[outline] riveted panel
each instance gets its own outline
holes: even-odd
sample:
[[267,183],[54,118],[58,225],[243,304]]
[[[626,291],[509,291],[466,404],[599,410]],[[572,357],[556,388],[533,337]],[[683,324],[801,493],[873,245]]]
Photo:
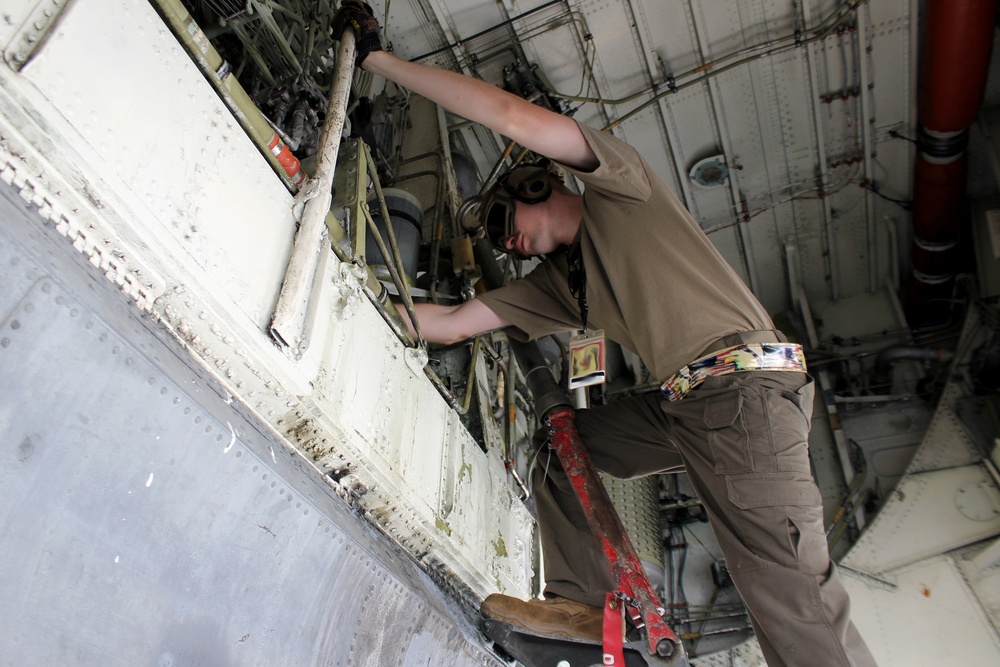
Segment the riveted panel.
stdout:
[[[207,273],[260,327],[266,325],[284,272],[294,230],[291,215],[291,196],[150,4],[109,0],[82,0],[69,6],[43,47],[22,73],[64,116],[78,136],[66,135],[86,162],[106,179],[119,181],[122,195],[141,212],[132,222],[145,230],[153,243],[193,261],[192,269]],[[220,187],[232,192],[225,200],[214,195]],[[128,81],[129,96],[120,95],[122,81]],[[88,67],[79,67],[82,53],[87,54]]]
[[[464,611],[444,596],[412,560],[348,508],[335,491],[288,443],[254,418],[176,346],[166,345],[109,284],[87,280],[83,264],[52,240],[52,231],[26,224],[33,213],[5,198],[0,206],[3,284],[18,287],[0,322],[0,460],[0,516],[5,527],[0,556],[5,573],[0,590],[5,601],[0,632],[6,660],[19,664],[323,664],[379,666],[401,664],[400,655],[424,655],[447,665],[500,665],[481,645]],[[386,634],[385,627],[412,627],[406,634]]]
[[841,561],[849,567],[871,574],[884,572],[1000,533],[1000,494],[985,469],[978,466],[959,467],[907,475],[894,490],[876,518]]
[[979,611],[976,597],[952,557],[937,557],[893,571],[887,583],[880,583],[844,570],[843,579],[852,600],[852,616],[867,642],[878,664],[954,664],[956,659],[965,664],[987,665],[1000,663],[1000,642],[995,631]]

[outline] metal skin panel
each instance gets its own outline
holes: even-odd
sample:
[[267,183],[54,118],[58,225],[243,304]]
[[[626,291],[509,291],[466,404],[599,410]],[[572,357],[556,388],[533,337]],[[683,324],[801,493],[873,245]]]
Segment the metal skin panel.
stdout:
[[879,665],[947,665],[951,664],[988,665],[1000,664],[1000,639],[983,614],[968,580],[964,579],[955,557],[944,556],[928,559],[891,572],[885,581],[874,580],[842,569],[844,583],[852,599],[852,618],[859,628],[863,628],[866,641]]
[[[420,0],[410,0],[406,2],[391,2],[388,21],[382,21],[385,29],[384,36],[387,44],[391,44],[400,57],[411,58],[434,50],[440,46],[441,34],[440,28],[427,22],[420,7]],[[384,5],[372,5],[380,7],[380,18],[385,19]]]
[[1000,634],[1000,539],[996,539],[990,542],[985,542],[959,553],[954,557],[956,562],[976,597],[989,617],[994,629]]
[[[956,409],[957,401],[967,397],[969,391],[962,381],[963,376],[952,376],[942,392],[935,414],[921,444],[908,469],[910,473],[971,464],[980,461],[982,457],[965,426],[959,421]],[[967,364],[975,347],[982,344],[989,331],[976,309],[969,309],[953,365],[956,370],[962,368],[959,364]]]
[[158,338],[156,322],[141,316],[51,230],[36,225],[36,215],[4,184],[0,201],[0,274],[4,285],[18,287],[0,317],[0,523],[3,527],[0,632],[4,663],[102,665],[177,664],[248,665],[503,665],[485,649],[467,617],[413,561],[351,509],[305,459],[192,360],[175,340]]
[[[532,535],[533,521],[495,460],[475,446],[463,447],[471,438],[419,369],[419,361],[397,340],[362,293],[359,272],[330,258],[322,266],[312,321],[314,343],[298,362],[281,353],[264,331],[277,293],[294,225],[292,199],[148,5],[103,0],[83,0],[73,6],[21,76],[0,71],[0,175],[25,193],[55,229],[157,320],[163,334],[179,341],[224,384],[231,397],[237,397],[335,479],[337,488],[470,605],[499,588],[516,595],[528,595],[532,576],[530,549],[499,551],[490,546],[501,535],[509,546]],[[442,469],[456,457],[483,474],[455,479],[450,494],[477,502],[466,532],[450,534],[437,523],[442,510]],[[114,70],[134,86],[100,73]],[[98,47],[91,48],[95,33],[103,36]],[[482,508],[507,507],[503,515]]]
[[[78,151],[96,171],[116,181],[141,215],[133,221],[149,235],[150,242],[192,264],[190,268],[211,274],[220,292],[225,292],[259,326],[267,324],[284,271],[293,230],[289,212],[291,197],[149,3],[108,0],[83,0],[68,8],[55,30],[23,73],[79,133]],[[87,55],[88,67],[74,67],[83,52]],[[122,79],[129,81],[129,96],[122,97]],[[215,195],[222,188],[231,194],[223,199]],[[106,74],[124,66],[119,77]],[[253,224],[259,220],[271,220],[269,225]],[[103,20],[113,14],[115,21]]]
[[960,467],[908,475],[902,479],[877,517],[841,561],[846,566],[868,574],[875,575],[1000,534],[1000,492],[986,470],[979,466]]
[[5,52],[15,44],[14,39],[22,28],[35,7],[40,4],[39,0],[10,0],[4,3],[4,7],[0,11],[0,44]]
[[616,98],[630,94],[647,85],[643,72],[642,64],[644,60],[631,21],[631,13],[628,8],[629,0],[620,0],[616,2],[585,1],[577,4],[586,17],[587,24],[594,27],[593,37],[601,62],[603,72],[610,88],[601,91],[605,97]]

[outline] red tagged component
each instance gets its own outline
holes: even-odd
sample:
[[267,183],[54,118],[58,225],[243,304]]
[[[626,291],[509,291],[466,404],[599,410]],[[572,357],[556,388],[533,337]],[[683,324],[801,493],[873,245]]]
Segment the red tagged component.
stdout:
[[268,145],[269,150],[275,156],[294,186],[299,187],[305,179],[305,174],[298,159],[294,155],[282,141],[277,133],[275,133]]
[[608,667],[624,667],[623,634],[623,609],[619,604],[613,592],[607,592],[604,610],[603,633],[603,666]]

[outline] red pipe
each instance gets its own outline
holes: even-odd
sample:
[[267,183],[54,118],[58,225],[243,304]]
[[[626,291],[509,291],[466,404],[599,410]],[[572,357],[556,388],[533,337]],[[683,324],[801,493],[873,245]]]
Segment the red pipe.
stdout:
[[964,196],[967,170],[967,157],[964,152],[955,157],[945,160],[930,158],[922,153],[918,153],[914,174],[915,196],[913,214],[913,225],[915,236],[925,242],[940,243],[953,240],[964,209]]
[[947,313],[946,309],[929,307],[928,299],[942,300],[950,295],[957,253],[956,242],[966,218],[965,190],[967,162],[965,153],[968,127],[974,122],[983,98],[991,52],[997,0],[926,0],[925,29],[918,93],[920,147],[914,171],[913,221],[915,241],[914,272],[907,290],[907,311],[912,324],[924,324]]
[[937,132],[952,132],[965,130],[974,122],[982,101],[989,62],[997,0],[926,0],[925,31],[918,96],[919,120],[924,127]]

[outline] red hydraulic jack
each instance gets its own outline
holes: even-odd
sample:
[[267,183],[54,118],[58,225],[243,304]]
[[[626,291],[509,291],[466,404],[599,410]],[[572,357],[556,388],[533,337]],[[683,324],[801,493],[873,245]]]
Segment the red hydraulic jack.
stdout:
[[602,546],[605,558],[617,587],[613,594],[621,600],[637,628],[645,629],[647,653],[674,665],[687,664],[681,641],[662,618],[664,609],[651,585],[639,558],[583,444],[575,425],[575,412],[572,408],[559,407],[546,414],[546,422],[550,429],[550,444],[557,456],[580,501],[590,527]]
[[624,644],[621,640],[621,621],[619,616],[616,624],[609,624],[607,607],[612,600],[605,604],[605,640],[603,646],[539,636],[497,621],[487,620],[483,626],[484,632],[522,663],[531,667],[554,667],[558,665],[624,667],[687,667],[689,663],[681,641],[662,618],[664,609],[651,585],[639,558],[584,446],[575,425],[575,410],[565,405],[558,405],[544,414],[543,420],[549,429],[550,442],[581,503],[591,530],[599,541],[616,586],[613,596],[628,612],[636,628],[644,631],[645,639]]

